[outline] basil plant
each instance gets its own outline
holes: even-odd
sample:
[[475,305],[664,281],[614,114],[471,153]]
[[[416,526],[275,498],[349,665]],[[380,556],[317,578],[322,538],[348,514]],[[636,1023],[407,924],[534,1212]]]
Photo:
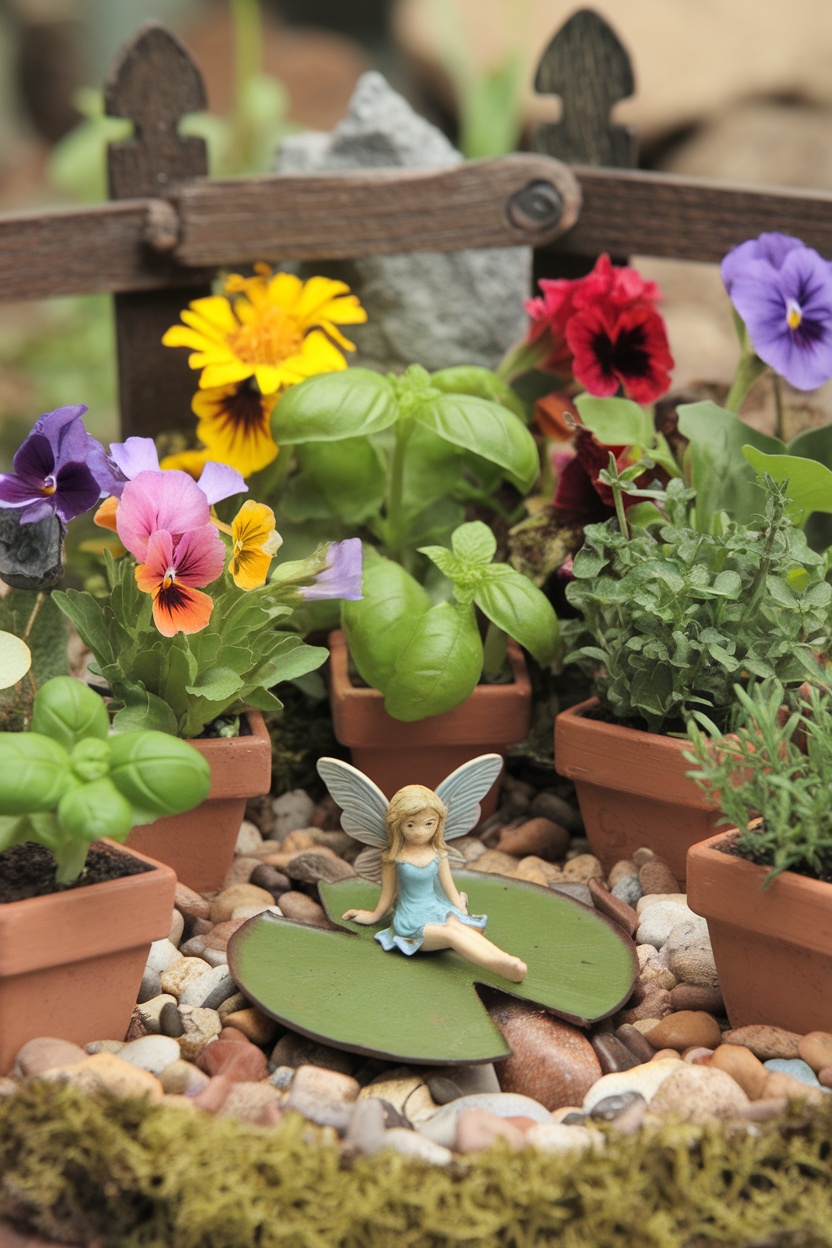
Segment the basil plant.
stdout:
[[102,699],[82,682],[70,677],[56,677],[46,682],[36,693],[30,732],[0,734],[0,852],[22,842],[38,842],[53,851],[57,864],[56,880],[61,887],[73,883],[83,871],[89,845],[104,835],[122,843],[134,826],[194,808],[208,796],[211,769],[201,754],[186,742],[156,730],[111,735],[108,711]]
[[415,364],[399,377],[359,368],[319,375],[287,389],[272,412],[272,429],[278,445],[295,448],[297,471],[289,480],[279,506],[283,515],[301,524],[325,520],[365,532],[363,599],[342,604],[341,619],[353,663],[362,679],[385,693],[385,707],[395,719],[414,721],[452,709],[470,694],[481,678],[504,679],[506,636],[517,640],[544,666],[554,661],[558,642],[558,622],[548,599],[526,577],[494,559],[497,540],[482,521],[464,522],[470,504],[504,514],[498,492],[507,482],[525,494],[539,473],[539,455],[518,398],[492,371],[477,367],[448,368],[432,374]]

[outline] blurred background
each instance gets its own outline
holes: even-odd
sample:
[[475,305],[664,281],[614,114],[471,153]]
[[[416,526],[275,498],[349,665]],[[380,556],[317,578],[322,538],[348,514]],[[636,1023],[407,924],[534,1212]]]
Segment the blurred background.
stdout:
[[[0,211],[22,211],[104,197],[104,144],[125,134],[124,123],[102,117],[101,86],[120,47],[148,18],[160,19],[182,38],[206,77],[210,114],[192,119],[192,130],[208,137],[212,172],[224,174],[267,171],[282,137],[296,129],[330,130],[344,115],[357,78],[365,69],[379,68],[416,109],[440,126],[469,157],[483,156],[527,145],[532,122],[558,116],[558,101],[535,96],[531,85],[538,60],[552,35],[577,7],[553,0],[0,0]],[[642,167],[732,181],[832,190],[832,4],[824,0],[604,0],[598,7],[633,56],[637,95],[616,107],[615,120],[637,127]],[[59,403],[85,401],[91,408],[89,427],[100,436],[112,436],[115,427],[113,350],[108,301],[102,297],[0,306],[0,465],[5,466],[19,429]],[[729,381],[737,352],[726,299],[715,267],[633,259],[663,286],[678,388],[698,379]]]

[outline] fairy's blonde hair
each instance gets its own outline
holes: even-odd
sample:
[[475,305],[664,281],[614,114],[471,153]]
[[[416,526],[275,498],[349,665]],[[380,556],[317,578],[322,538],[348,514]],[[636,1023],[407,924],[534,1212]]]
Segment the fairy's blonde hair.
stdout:
[[415,815],[426,809],[431,810],[439,816],[438,826],[430,843],[433,847],[441,852],[447,848],[444,839],[444,824],[447,810],[445,805],[435,792],[424,786],[415,784],[403,787],[395,793],[389,804],[385,820],[388,842],[387,850],[382,854],[382,861],[388,862],[396,859],[404,844],[402,827],[406,819]]

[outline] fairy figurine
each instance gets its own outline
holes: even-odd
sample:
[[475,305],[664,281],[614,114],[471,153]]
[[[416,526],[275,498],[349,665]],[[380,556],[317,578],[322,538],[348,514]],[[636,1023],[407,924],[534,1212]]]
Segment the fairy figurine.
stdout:
[[480,812],[479,802],[494,783],[503,765],[499,754],[485,754],[462,765],[441,782],[436,791],[415,783],[399,789],[390,801],[372,781],[357,768],[334,758],[321,758],[316,766],[332,797],[342,809],[341,825],[345,832],[376,851],[369,862],[364,857],[364,871],[382,884],[375,910],[348,909],[341,917],[367,926],[378,923],[393,906],[392,924],[374,936],[385,951],[398,950],[407,955],[450,948],[470,961],[517,984],[527,975],[527,964],[499,948],[484,935],[488,916],[468,914],[466,894],[459,892],[451,875],[447,842],[465,834],[476,825]]

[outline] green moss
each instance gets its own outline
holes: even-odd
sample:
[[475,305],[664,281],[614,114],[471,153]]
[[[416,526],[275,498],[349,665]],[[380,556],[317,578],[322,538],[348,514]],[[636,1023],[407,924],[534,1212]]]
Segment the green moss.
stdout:
[[[27,641],[32,653],[32,673],[34,684],[27,675],[18,685],[0,692],[0,731],[22,731],[31,715],[35,690],[52,677],[68,674],[67,627],[65,619],[48,594],[40,605]],[[40,595],[34,591],[11,589],[0,600],[0,629],[23,638]]]
[[277,1129],[265,1129],[178,1108],[89,1096],[51,1084],[34,1082],[0,1103],[0,1215],[60,1240],[96,1241],[104,1248],[410,1248],[536,1248],[549,1243],[572,1248],[804,1248],[827,1248],[832,1242],[832,1107],[793,1110],[777,1122],[747,1131],[669,1124],[624,1138],[611,1131],[604,1152],[559,1158],[530,1149],[516,1155],[501,1147],[446,1168],[431,1167],[391,1152],[351,1161],[300,1118],[290,1115]]

